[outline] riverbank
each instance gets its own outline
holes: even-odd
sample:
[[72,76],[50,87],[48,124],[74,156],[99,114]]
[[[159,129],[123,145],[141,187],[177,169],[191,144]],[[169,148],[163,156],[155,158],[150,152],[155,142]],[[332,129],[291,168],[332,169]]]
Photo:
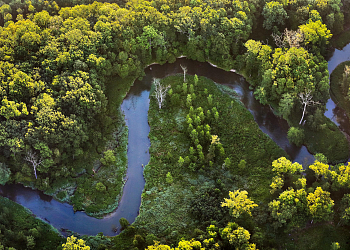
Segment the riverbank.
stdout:
[[330,91],[335,102],[339,107],[345,110],[348,116],[349,116],[350,112],[350,101],[348,97],[349,86],[349,81],[345,80],[343,76],[344,72],[345,66],[350,66],[350,61],[347,61],[340,64],[335,68],[330,76]]
[[121,79],[120,77],[109,77],[106,81],[106,96],[108,100],[106,123],[108,124],[106,133],[110,134],[108,141],[102,140],[99,144],[95,158],[91,163],[92,165],[85,168],[88,169],[65,185],[59,186],[52,192],[45,192],[61,202],[67,202],[73,205],[74,211],[84,211],[90,216],[99,218],[114,211],[118,206],[123,190],[128,161],[127,158],[128,136],[128,128],[125,123],[124,116],[120,108],[122,102],[134,80],[134,78]]
[[66,240],[58,233],[57,229],[35,217],[29,210],[14,202],[6,198],[0,196],[0,205],[1,203],[0,212],[0,249],[11,247],[18,249],[55,249]]
[[[183,84],[183,75],[165,77],[161,82],[166,85],[170,84],[173,94],[167,97],[164,107],[160,111],[155,98],[151,97],[149,116],[151,148],[150,146],[151,159],[148,165],[143,169],[146,182],[145,190],[142,195],[142,202],[140,213],[135,222],[135,227],[157,235],[171,241],[181,238],[182,236],[191,237],[195,228],[205,229],[210,220],[216,220],[220,224],[226,224],[228,219],[227,214],[220,207],[220,203],[227,195],[229,190],[233,190],[238,188],[247,190],[252,198],[257,203],[265,203],[270,194],[268,189],[272,176],[271,161],[287,154],[280,148],[265,134],[260,130],[249,111],[235,99],[220,91],[212,81],[200,76],[197,85],[193,76],[186,76],[186,84]],[[187,115],[191,109],[191,105],[194,110],[202,109],[205,117],[201,126],[210,126],[210,135],[217,135],[223,148],[224,156],[216,150],[215,157],[208,155],[208,147],[203,138],[199,140],[206,160],[202,161],[199,153],[198,160],[195,152],[191,153],[192,142],[188,129]],[[221,86],[228,92],[234,95],[233,91]],[[206,200],[199,197],[203,195],[208,196]],[[202,133],[199,127],[198,134]],[[218,117],[214,118],[217,111]],[[190,102],[188,95],[192,98]]]

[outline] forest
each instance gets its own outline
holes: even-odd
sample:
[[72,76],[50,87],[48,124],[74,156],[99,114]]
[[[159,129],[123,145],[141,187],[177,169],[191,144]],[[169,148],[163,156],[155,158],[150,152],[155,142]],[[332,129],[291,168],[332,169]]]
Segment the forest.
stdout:
[[348,123],[350,115],[350,62],[341,63],[329,77],[328,60],[335,48],[341,49],[350,42],[350,0],[284,0],[278,1],[256,0],[47,0],[0,0],[0,185],[19,184],[41,191],[59,201],[71,204],[74,210],[99,218],[116,210],[127,181],[128,155],[128,128],[120,107],[132,86],[145,77],[144,70],[148,65],[174,63],[181,57],[200,62],[209,62],[226,71],[234,70],[247,81],[255,99],[263,105],[268,105],[275,115],[288,124],[287,140],[296,147],[305,146],[315,157],[314,163],[308,166],[302,162],[296,162],[261,130],[234,90],[201,76],[187,74],[189,69],[181,65],[182,73],[151,81],[149,116],[150,162],[143,167],[145,183],[139,215],[131,226],[124,217],[120,221],[122,233],[112,237],[100,234],[88,236],[69,231],[64,238],[58,230],[32,215],[30,211],[0,196],[0,250],[41,249],[146,249],[151,250],[250,249],[349,249],[350,199],[349,133],[338,128],[337,124],[324,115],[329,97],[345,112]]

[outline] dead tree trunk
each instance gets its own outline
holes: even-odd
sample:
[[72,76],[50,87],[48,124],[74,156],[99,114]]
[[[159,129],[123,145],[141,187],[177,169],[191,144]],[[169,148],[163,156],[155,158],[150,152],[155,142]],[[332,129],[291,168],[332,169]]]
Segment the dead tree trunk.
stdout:
[[37,166],[38,166],[42,163],[42,159],[40,158],[39,160],[35,152],[31,151],[28,151],[25,157],[25,160],[31,163],[32,163],[34,171],[35,177],[37,180],[37,175],[36,170]]
[[299,123],[299,125],[301,124],[304,118],[306,110],[306,107],[310,105],[319,104],[319,102],[315,102],[312,100],[313,96],[311,95],[311,91],[309,90],[304,93],[300,93],[299,96],[301,104],[302,102],[303,107],[303,111],[301,119]]
[[164,101],[166,97],[167,92],[170,87],[170,85],[165,86],[160,84],[160,79],[155,78],[153,79],[153,83],[155,86],[155,90],[154,95],[156,98],[158,102],[159,108],[160,109],[162,108],[162,104]]
[[181,67],[184,73],[184,82],[186,82],[186,79],[187,67],[183,66],[180,64]]

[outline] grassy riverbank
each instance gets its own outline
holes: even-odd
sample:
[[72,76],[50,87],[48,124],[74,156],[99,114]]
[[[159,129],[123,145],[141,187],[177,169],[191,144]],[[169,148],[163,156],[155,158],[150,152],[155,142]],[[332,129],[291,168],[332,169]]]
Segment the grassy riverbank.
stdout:
[[77,189],[72,198],[74,208],[78,210],[84,210],[90,215],[99,217],[104,214],[109,213],[117,208],[123,189],[125,176],[128,162],[127,159],[128,132],[120,106],[124,98],[128,92],[135,79],[131,77],[124,79],[117,76],[108,78],[106,82],[106,96],[108,100],[108,107],[107,105],[108,114],[109,130],[111,134],[110,140],[106,142],[101,142],[101,148],[97,149],[99,156],[94,163],[93,170],[82,178],[78,178],[77,183]]
[[74,177],[69,177],[53,185],[46,193],[63,202],[68,202],[73,204],[75,210],[81,210],[85,211],[92,216],[98,217],[111,212],[116,209],[123,190],[125,173],[127,168],[127,157],[128,129],[125,124],[124,117],[120,109],[121,103],[128,92],[136,77],[131,77],[124,79],[117,77],[109,77],[106,82],[106,96],[108,100],[107,112],[108,114],[103,122],[107,123],[107,131],[100,131],[105,134],[109,134],[109,136],[103,136],[96,149],[92,151],[94,154],[88,155],[85,163],[79,163],[86,170]]
[[[349,157],[349,145],[348,141],[346,137],[339,129],[336,124],[322,114],[317,118],[317,124],[314,122],[308,122],[309,120],[303,125],[299,125],[299,120],[302,114],[301,110],[296,110],[293,114],[288,122],[291,127],[293,126],[298,128],[302,130],[304,135],[303,144],[307,147],[308,151],[314,155],[318,153],[323,153],[331,164],[335,164],[347,161]],[[306,115],[311,116],[317,116],[311,112]]]
[[6,198],[0,196],[0,249],[11,247],[18,249],[55,249],[65,241],[65,239],[59,235],[58,231],[50,225],[36,218],[29,210],[14,202]]
[[348,61],[340,64],[334,69],[330,77],[330,92],[332,93],[332,97],[334,101],[337,105],[343,109],[344,109],[348,116],[349,118],[350,110],[350,101],[348,97],[349,83],[345,81],[344,83],[343,79],[343,75],[345,66],[350,66],[350,61]]
[[[281,156],[286,156],[285,152],[260,130],[252,116],[235,97],[235,93],[230,89],[220,86],[220,89],[209,79],[200,76],[197,85],[193,76],[186,76],[186,85],[182,76],[170,76],[162,80],[163,84],[171,85],[173,94],[167,97],[164,107],[160,111],[155,98],[151,98],[149,114],[151,148],[150,146],[151,160],[144,170],[146,184],[142,199],[140,214],[136,219],[135,226],[171,241],[178,239],[183,236],[187,238],[194,237],[194,229],[199,228],[203,230],[211,220],[216,220],[218,224],[223,225],[229,220],[227,209],[223,209],[219,206],[230,190],[243,189],[248,191],[250,196],[257,203],[265,203],[269,196],[269,185],[272,177],[271,162]],[[190,136],[189,127],[187,115],[191,113],[191,109],[199,111],[198,116],[202,116],[202,120],[197,122],[197,130],[199,134],[199,139],[205,159],[201,161],[199,155],[190,148],[194,146]],[[214,157],[208,153],[213,144],[200,137],[202,127],[210,126],[210,134],[219,136],[224,153],[215,149]]]

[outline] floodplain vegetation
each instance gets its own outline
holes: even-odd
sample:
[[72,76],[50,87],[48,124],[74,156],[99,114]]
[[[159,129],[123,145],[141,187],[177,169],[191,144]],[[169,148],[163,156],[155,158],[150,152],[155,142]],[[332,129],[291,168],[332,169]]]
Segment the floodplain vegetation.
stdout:
[[[239,102],[234,92],[205,78],[194,76],[174,76],[154,81],[154,86],[164,86],[166,90],[160,98],[151,97],[149,116],[151,147],[151,160],[144,170],[146,183],[139,215],[133,225],[122,219],[123,232],[119,236],[110,238],[102,235],[63,238],[36,219],[30,220],[26,211],[10,201],[0,198],[0,249],[180,249],[348,249],[349,191],[348,166],[341,163],[349,158],[349,145],[345,135],[324,115],[325,105],[329,97],[327,62],[325,58],[329,53],[331,37],[333,48],[348,44],[349,1],[331,0],[325,1],[186,0],[74,1],[26,1],[2,0],[0,6],[0,184],[19,183],[41,190],[59,200],[71,203],[75,210],[82,210],[97,217],[115,210],[122,191],[127,163],[127,129],[119,107],[134,80],[144,75],[143,68],[150,63],[174,62],[181,55],[203,62],[209,61],[226,70],[236,69],[248,80],[257,100],[268,105],[289,123],[288,139],[296,145],[306,145],[318,160],[309,167],[290,162],[287,155],[269,138],[259,130],[251,115]],[[349,87],[347,69],[340,65],[334,92],[343,108],[347,111]]]

